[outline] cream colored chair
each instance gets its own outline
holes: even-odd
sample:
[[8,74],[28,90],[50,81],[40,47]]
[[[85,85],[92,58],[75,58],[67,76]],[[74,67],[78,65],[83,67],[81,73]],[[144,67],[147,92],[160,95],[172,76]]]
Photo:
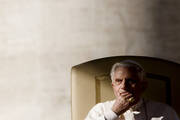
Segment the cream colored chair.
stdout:
[[112,65],[116,62],[129,59],[134,60],[140,63],[144,68],[147,73],[146,74],[146,80],[147,78],[149,82],[149,86],[148,88],[145,92],[144,97],[150,99],[166,103],[172,106],[176,110],[179,115],[180,113],[180,96],[178,93],[180,90],[179,86],[180,84],[179,73],[180,75],[180,64],[160,59],[148,57],[128,56],[119,56],[115,57],[112,57],[94,60],[72,67],[71,75],[72,91],[72,120],[84,120],[84,119],[88,112],[96,103],[114,99],[113,91],[112,91],[110,78],[109,73]]

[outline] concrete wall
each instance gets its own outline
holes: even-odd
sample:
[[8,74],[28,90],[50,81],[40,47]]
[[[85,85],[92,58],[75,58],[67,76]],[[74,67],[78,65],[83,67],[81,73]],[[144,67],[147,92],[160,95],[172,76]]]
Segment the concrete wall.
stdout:
[[8,0],[0,0],[0,119],[5,120],[71,120],[70,77],[70,71],[72,66],[83,62],[99,58],[118,55],[139,55],[163,58],[180,63],[180,56],[179,52],[180,48],[180,15],[179,17],[180,3],[178,0],[153,0],[149,1],[143,0],[136,1],[128,0],[45,0],[16,0],[12,1]]

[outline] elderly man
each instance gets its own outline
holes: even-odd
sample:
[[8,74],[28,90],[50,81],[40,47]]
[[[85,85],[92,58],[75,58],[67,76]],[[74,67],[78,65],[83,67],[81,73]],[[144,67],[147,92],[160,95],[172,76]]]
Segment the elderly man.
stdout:
[[154,102],[148,100],[144,100],[141,96],[144,91],[147,87],[147,82],[144,78],[144,70],[141,65],[140,66],[137,62],[130,60],[126,60],[119,63],[117,63],[112,66],[111,73],[110,72],[112,82],[112,86],[116,99],[112,101],[108,101],[104,103],[100,103],[94,106],[90,111],[85,119],[86,120],[179,120],[179,119],[176,113],[171,107],[167,105],[162,103]]

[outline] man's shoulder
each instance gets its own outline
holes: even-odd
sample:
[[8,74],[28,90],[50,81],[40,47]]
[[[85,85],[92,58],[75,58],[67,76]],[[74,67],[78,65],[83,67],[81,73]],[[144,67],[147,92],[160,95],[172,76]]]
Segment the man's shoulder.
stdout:
[[160,109],[164,108],[171,109],[171,108],[168,104],[156,101],[148,100],[146,100],[147,107],[148,106],[156,108],[162,108]]
[[169,105],[165,103],[157,102],[148,100],[147,103],[146,101],[147,106],[150,116],[156,116],[161,115],[165,118],[168,119],[179,120],[178,116],[177,115],[175,110]]
[[149,100],[148,99],[146,103],[147,105],[147,109],[148,107],[151,111],[158,112],[160,111],[164,113],[168,113],[169,111],[169,113],[173,112],[174,113],[175,112],[173,108],[169,105],[165,103],[155,101]]

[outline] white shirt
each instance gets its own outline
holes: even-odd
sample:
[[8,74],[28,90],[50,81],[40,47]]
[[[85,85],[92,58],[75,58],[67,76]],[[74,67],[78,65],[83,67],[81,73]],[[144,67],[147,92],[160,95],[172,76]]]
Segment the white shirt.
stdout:
[[[175,111],[169,106],[165,104],[156,102],[148,101],[143,101],[142,98],[139,102],[124,113],[123,113],[125,120],[179,120],[179,119]],[[119,117],[121,116],[117,116],[111,109],[115,101],[115,100],[111,101],[108,101],[103,103],[99,103],[92,108],[89,112],[85,120],[119,120]]]

